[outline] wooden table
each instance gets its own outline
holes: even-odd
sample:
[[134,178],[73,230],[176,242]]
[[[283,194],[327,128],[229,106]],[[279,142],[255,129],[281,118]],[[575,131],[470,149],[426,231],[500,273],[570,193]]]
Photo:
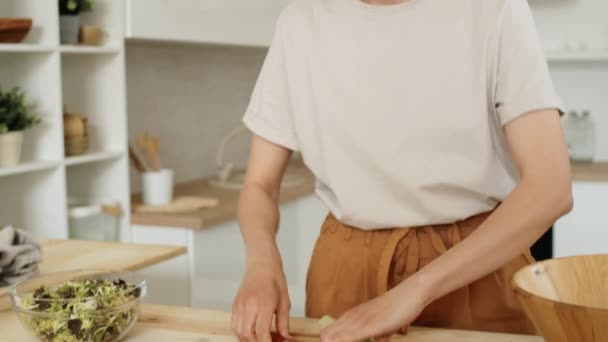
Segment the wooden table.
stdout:
[[[43,243],[43,260],[39,267],[41,273],[85,269],[97,269],[119,271],[136,271],[146,267],[160,263],[186,253],[186,247],[144,245],[110,242],[67,240],[52,240]],[[0,288],[0,310],[7,309],[9,305],[8,299],[9,287]]]
[[[143,305],[140,319],[126,341],[130,342],[201,341],[236,341],[230,331],[230,314],[219,312],[179,307],[170,307],[151,305]],[[541,337],[449,330],[418,328],[410,328],[407,338],[399,337],[394,338],[393,341],[416,342],[458,342],[462,341],[473,342],[540,342],[544,341]],[[15,315],[11,312],[0,312],[0,341],[28,341],[25,330],[20,326]],[[292,334],[296,336],[296,341],[318,341],[319,328],[316,320],[292,319],[290,325]]]

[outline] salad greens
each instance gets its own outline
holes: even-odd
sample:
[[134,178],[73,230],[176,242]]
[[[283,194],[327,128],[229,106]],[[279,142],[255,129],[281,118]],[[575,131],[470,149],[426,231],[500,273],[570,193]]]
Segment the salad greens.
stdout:
[[137,319],[137,305],[130,305],[141,296],[141,289],[135,285],[129,284],[121,279],[116,280],[86,279],[87,280],[68,281],[53,287],[41,287],[32,293],[23,297],[19,306],[33,313],[19,313],[20,317],[29,328],[42,340],[50,342],[79,342],[83,341],[100,342],[116,341]]

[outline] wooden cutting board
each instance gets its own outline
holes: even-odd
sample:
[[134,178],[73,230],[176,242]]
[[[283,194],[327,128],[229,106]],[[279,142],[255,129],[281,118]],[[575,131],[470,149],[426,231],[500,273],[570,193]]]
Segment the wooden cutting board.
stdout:
[[219,200],[215,198],[210,198],[190,196],[185,196],[183,197],[179,197],[173,200],[173,202],[167,205],[155,206],[149,206],[142,204],[134,204],[134,213],[151,214],[176,214],[194,212],[206,208],[213,208],[219,206]]
[[[237,342],[230,329],[230,314],[221,312],[181,307],[173,307],[150,305],[143,305],[140,318],[134,329],[125,342],[151,342],[184,341],[200,342],[204,341],[217,342]],[[480,332],[420,328],[412,327],[407,337],[400,336],[394,337],[391,341],[416,342],[540,342],[544,341],[541,337],[517,335],[484,333]],[[19,324],[14,314],[10,312],[0,312],[0,341],[24,341],[28,339],[24,329],[16,328]],[[290,322],[291,332],[295,337],[295,341],[307,342],[318,341],[319,329],[318,321],[299,318],[293,318]]]

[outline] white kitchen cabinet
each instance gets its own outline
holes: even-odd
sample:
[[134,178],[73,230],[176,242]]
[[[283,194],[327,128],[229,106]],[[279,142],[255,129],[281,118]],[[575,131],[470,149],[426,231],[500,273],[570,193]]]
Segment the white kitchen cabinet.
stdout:
[[608,182],[575,182],[573,186],[574,207],[571,213],[562,218],[556,223],[554,231],[554,256],[559,257],[577,255],[596,254],[600,253],[604,254],[608,253],[608,220],[606,213],[608,210]]
[[[237,220],[226,223],[200,230],[172,227],[133,226],[134,241],[140,243],[165,244],[169,242],[189,247],[188,256],[171,262],[152,267],[145,271],[144,276],[150,280],[148,302],[163,304],[185,305],[230,311],[233,299],[238,290],[245,266],[245,252]],[[281,206],[281,225],[277,239],[289,287],[292,304],[292,315],[304,316],[306,273],[314,245],[322,223],[328,210],[316,196],[308,196]]]
[[253,46],[268,46],[271,40],[278,15],[290,0],[140,0],[127,0],[127,38],[136,39],[185,42],[223,44]]

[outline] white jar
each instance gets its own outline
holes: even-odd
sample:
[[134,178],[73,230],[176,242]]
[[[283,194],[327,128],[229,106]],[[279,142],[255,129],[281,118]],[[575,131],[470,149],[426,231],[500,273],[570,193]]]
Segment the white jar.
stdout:
[[0,167],[10,167],[19,164],[21,158],[21,154],[23,139],[23,131],[13,131],[6,133],[0,134]]
[[173,171],[169,169],[163,169],[156,172],[146,172],[142,174],[142,181],[143,203],[146,205],[158,206],[159,205],[165,205],[171,203],[173,198]]

